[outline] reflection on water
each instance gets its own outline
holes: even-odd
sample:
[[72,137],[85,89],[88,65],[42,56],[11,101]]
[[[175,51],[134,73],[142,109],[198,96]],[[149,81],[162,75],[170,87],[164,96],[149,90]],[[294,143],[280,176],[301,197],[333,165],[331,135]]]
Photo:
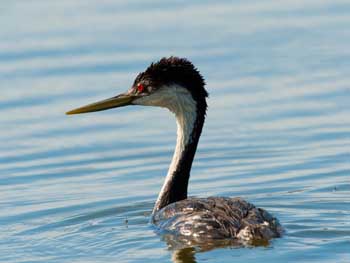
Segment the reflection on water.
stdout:
[[217,248],[234,247],[245,247],[264,246],[268,246],[269,241],[265,240],[255,244],[254,240],[250,243],[244,244],[233,239],[211,240],[207,240],[200,242],[196,242],[192,240],[186,240],[181,239],[174,234],[166,233],[160,233],[162,236],[162,240],[166,242],[168,249],[174,251],[179,251],[185,249],[185,251],[188,247],[195,248],[197,252],[203,252],[212,250]]
[[[0,142],[0,262],[171,262],[172,258],[188,262],[252,262],[267,260],[271,262],[350,262],[348,249],[350,240],[350,122],[349,53],[350,31],[349,4],[347,0],[305,1],[214,1],[174,1],[170,3],[162,1],[50,1],[35,0],[31,1],[16,1],[2,5],[0,20],[3,26],[0,35]],[[176,129],[173,117],[161,109],[134,107],[67,119],[64,112],[74,107],[120,93],[129,88],[135,76],[151,62],[170,55],[189,57],[205,76],[210,95],[208,116],[191,174],[189,193],[195,196],[240,196],[273,213],[286,229],[285,237],[275,240],[267,247],[261,246],[250,249],[238,247],[219,248],[200,252],[190,248],[173,252],[149,224],[149,215],[171,159]]]
[[162,240],[166,242],[168,248],[172,253],[172,260],[174,263],[191,262],[196,262],[196,253],[202,253],[211,251],[217,249],[242,249],[263,247],[264,248],[269,248],[272,241],[259,239],[260,240],[252,240],[248,242],[244,242],[233,239],[215,240],[206,240],[205,242],[195,243],[189,241],[187,243],[181,240],[173,234],[162,233]]
[[191,247],[187,247],[189,248],[184,248],[179,250],[175,250],[172,255],[172,259],[174,263],[195,263],[197,262],[195,258],[195,249]]

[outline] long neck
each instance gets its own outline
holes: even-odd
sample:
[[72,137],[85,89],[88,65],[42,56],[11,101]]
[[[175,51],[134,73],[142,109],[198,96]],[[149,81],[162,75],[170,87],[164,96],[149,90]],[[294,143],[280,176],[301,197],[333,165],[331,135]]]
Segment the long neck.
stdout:
[[169,109],[174,112],[176,116],[177,128],[177,139],[175,151],[164,183],[153,210],[153,213],[170,204],[187,198],[187,193],[188,183],[190,175],[190,171],[201,133],[205,117],[205,112],[206,106],[205,101],[203,107],[199,106],[192,98],[190,103],[185,101],[177,104],[175,109]]

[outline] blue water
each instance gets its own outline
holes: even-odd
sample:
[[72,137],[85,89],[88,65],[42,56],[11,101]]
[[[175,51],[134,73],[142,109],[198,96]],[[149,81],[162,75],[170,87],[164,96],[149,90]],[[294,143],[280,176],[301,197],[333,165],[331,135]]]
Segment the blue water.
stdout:
[[[0,262],[304,262],[350,262],[350,3],[346,0],[304,1],[171,1],[59,1],[3,1],[0,11],[0,196]],[[149,224],[150,213],[171,159],[176,135],[174,117],[163,109],[137,106],[78,116],[66,116],[63,112],[87,103],[113,96],[128,89],[137,73],[143,70],[152,62],[169,55],[187,57],[197,66],[205,77],[210,94],[207,120],[193,167],[189,191],[191,195],[200,196],[219,195],[240,196],[273,213],[287,230],[284,237],[273,241],[268,247],[242,248],[220,248],[205,252],[188,249],[180,251],[171,250]]]

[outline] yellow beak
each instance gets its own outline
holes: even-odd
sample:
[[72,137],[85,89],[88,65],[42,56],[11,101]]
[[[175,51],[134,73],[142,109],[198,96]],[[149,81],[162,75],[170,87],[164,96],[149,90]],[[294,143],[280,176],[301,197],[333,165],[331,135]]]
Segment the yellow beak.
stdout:
[[137,98],[138,98],[138,96],[125,94],[119,94],[121,95],[104,100],[90,104],[74,109],[65,113],[68,115],[84,113],[99,111],[105,110],[113,108],[125,106],[130,105],[133,100]]

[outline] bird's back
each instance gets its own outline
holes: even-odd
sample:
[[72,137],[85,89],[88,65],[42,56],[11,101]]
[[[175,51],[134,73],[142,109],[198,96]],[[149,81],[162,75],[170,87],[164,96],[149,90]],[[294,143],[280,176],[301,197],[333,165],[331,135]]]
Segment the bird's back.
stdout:
[[153,222],[158,229],[165,232],[176,236],[176,239],[191,244],[199,244],[215,240],[232,239],[239,242],[250,242],[256,240],[268,240],[281,235],[282,229],[277,219],[264,210],[256,207],[240,198],[214,197],[206,198],[190,198],[170,204],[157,212],[153,215]]

